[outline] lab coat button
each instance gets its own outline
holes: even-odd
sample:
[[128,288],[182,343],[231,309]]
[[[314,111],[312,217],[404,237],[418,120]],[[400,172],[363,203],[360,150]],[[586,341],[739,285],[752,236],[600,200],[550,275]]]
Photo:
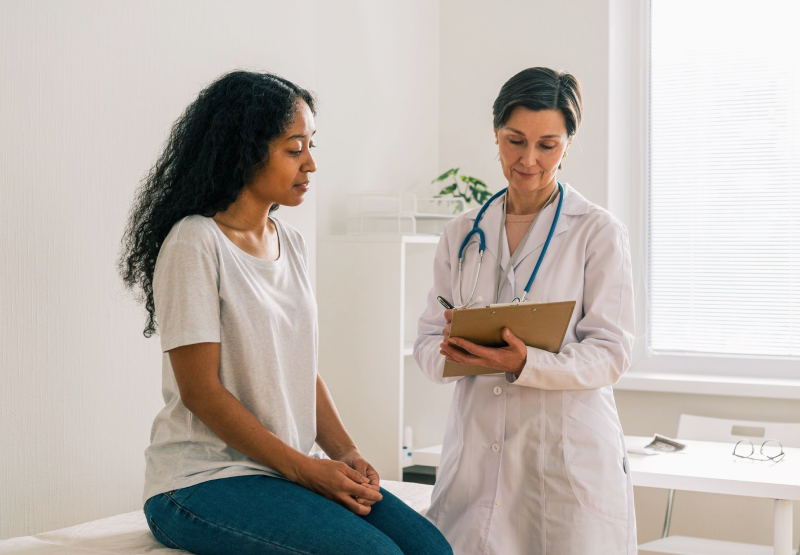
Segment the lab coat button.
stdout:
[[496,395],[500,395],[502,392],[503,391],[501,387],[497,386],[495,386],[493,390],[494,394]]
[[491,448],[493,452],[498,453],[500,449],[500,447],[499,445],[495,443],[496,444],[492,444]]
[[495,507],[499,507],[500,506],[500,502],[498,501],[495,502]]

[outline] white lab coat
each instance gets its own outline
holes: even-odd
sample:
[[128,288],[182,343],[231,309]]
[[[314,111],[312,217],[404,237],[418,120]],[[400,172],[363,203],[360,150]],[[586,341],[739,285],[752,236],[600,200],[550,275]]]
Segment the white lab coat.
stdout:
[[[457,304],[458,251],[477,214],[477,208],[447,224],[437,249],[434,265],[434,285],[428,296],[428,307],[420,319],[413,355],[426,376],[436,383],[457,382],[446,426],[440,469],[427,516],[447,538],[457,555],[505,555],[636,554],[636,539],[632,484],[620,425],[611,387],[629,367],[634,336],[634,310],[629,244],[626,227],[607,211],[591,203],[566,184],[562,213],[528,300],[542,302],[577,301],[560,354],[555,354],[529,347],[525,367],[517,380],[513,374],[443,379],[444,358],[439,352],[445,318],[437,294]],[[482,296],[486,304],[494,301],[498,257],[504,270],[510,258],[505,232],[500,227],[504,196],[488,207],[480,224],[486,236],[486,248],[475,297]],[[545,209],[508,276],[499,302],[508,302],[522,293],[547,237],[558,202],[554,202]],[[477,244],[472,244],[466,254],[463,281],[464,302],[471,291],[477,264]],[[503,233],[502,252],[497,254],[498,233]]]

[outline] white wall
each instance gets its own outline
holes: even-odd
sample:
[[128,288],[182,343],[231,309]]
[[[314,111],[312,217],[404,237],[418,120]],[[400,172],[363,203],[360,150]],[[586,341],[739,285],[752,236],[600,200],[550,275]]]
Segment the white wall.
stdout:
[[499,164],[492,125],[492,105],[504,82],[524,68],[543,66],[572,72],[583,86],[584,120],[558,178],[572,184],[590,200],[605,206],[607,185],[608,25],[608,1],[546,2],[523,0],[505,0],[501,2],[487,2],[479,0],[441,0],[440,115],[440,168],[461,167],[463,172],[485,180],[493,191],[506,186]]
[[319,3],[317,34],[317,83],[321,102],[318,122],[317,153],[319,182],[319,234],[340,234],[346,231],[346,194],[364,191],[412,189],[429,182],[438,175],[439,2],[427,0],[400,1],[339,0]]
[[[0,28],[0,308],[2,319],[0,390],[0,538],[34,533],[140,508],[146,448],[152,420],[161,405],[159,339],[143,339],[144,312],[122,289],[113,265],[134,189],[159,152],[172,122],[205,84],[223,72],[241,66],[274,71],[308,88],[316,88],[315,5],[241,0],[233,7],[226,3],[185,1],[120,3],[97,0],[58,2],[22,0],[2,2]],[[300,227],[313,249],[315,242],[315,196],[313,192],[301,208],[279,212]]]

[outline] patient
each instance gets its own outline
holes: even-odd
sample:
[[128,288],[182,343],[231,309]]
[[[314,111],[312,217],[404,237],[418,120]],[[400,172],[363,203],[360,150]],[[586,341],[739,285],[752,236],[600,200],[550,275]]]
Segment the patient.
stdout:
[[[317,308],[308,274],[308,252],[301,233],[272,214],[280,206],[301,205],[316,167],[312,154],[314,127],[314,98],[309,92],[275,75],[238,71],[227,74],[203,90],[174,125],[166,147],[139,189],[123,240],[120,271],[126,285],[138,292],[148,312],[144,336],[160,333],[163,354],[162,389],[165,406],[155,418],[146,457],[144,509],[152,534],[164,545],[203,554],[266,553],[452,554],[446,539],[427,520],[380,487],[378,472],[363,458],[341,422],[326,385],[317,372]],[[331,459],[309,455],[315,441]]]

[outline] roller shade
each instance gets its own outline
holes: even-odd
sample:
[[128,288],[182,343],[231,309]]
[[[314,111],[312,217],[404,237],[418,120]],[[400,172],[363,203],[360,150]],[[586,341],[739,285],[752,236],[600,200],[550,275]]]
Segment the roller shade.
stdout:
[[778,1],[745,2],[698,0],[653,0],[651,5],[650,138],[648,213],[648,343],[656,351],[800,357],[800,61],[800,14],[796,2]]

